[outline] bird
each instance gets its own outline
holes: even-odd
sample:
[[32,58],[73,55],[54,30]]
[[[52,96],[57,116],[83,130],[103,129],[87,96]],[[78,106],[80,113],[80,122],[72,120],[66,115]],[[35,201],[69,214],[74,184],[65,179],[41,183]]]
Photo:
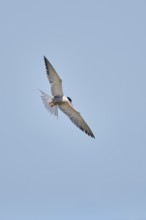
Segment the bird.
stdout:
[[92,138],[96,138],[90,128],[81,115],[80,112],[79,112],[73,107],[72,100],[70,97],[64,95],[62,84],[62,79],[61,79],[52,65],[44,55],[44,61],[46,69],[47,77],[50,83],[52,96],[49,95],[41,90],[40,90],[43,103],[45,107],[50,113],[58,118],[58,109],[60,109],[64,114],[68,116],[71,121],[80,129],[88,135],[92,137]]

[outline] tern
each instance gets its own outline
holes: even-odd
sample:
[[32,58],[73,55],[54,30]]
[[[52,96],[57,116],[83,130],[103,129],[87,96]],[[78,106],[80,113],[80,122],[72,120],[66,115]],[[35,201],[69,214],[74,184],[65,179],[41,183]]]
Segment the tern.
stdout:
[[54,68],[45,56],[44,55],[44,59],[46,70],[47,76],[51,86],[51,90],[52,96],[50,96],[44,92],[40,90],[41,94],[41,97],[45,107],[50,113],[58,117],[58,109],[59,109],[68,116],[71,121],[79,128],[88,135],[94,138],[95,138],[94,134],[93,133],[79,112],[73,107],[71,98],[64,95],[62,85],[62,81],[61,79]]

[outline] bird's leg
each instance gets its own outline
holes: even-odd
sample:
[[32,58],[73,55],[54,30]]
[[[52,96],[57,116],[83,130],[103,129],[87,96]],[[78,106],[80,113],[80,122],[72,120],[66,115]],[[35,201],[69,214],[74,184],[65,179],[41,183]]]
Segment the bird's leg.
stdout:
[[50,102],[49,103],[50,108],[51,107],[55,107],[53,106],[57,105],[57,101],[53,100]]
[[53,106],[55,105],[53,99],[50,103],[49,101],[49,106],[51,107],[55,107]]

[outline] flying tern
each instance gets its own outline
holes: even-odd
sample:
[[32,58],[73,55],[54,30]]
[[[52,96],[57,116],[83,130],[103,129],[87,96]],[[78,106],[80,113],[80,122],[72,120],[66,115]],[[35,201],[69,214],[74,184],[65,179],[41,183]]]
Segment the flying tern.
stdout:
[[57,73],[54,68],[45,56],[44,55],[44,59],[46,70],[47,76],[51,86],[51,90],[52,96],[50,96],[44,92],[40,90],[41,94],[41,97],[45,107],[51,114],[53,114],[58,117],[58,109],[59,109],[68,116],[71,121],[79,128],[88,135],[94,138],[95,138],[94,134],[93,133],[79,112],[73,107],[71,98],[64,95],[62,85],[62,81],[58,74]]

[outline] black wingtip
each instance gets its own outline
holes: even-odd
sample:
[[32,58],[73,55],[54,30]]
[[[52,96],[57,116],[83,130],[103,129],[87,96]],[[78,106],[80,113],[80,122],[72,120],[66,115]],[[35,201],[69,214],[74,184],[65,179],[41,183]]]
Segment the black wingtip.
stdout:
[[[95,139],[95,137],[93,133],[92,134],[92,130],[90,133],[87,133],[89,136]],[[86,134],[86,131],[85,132]]]
[[45,62],[47,61],[47,59],[44,55],[43,57]]
[[95,140],[95,137],[93,133],[92,132],[92,136]]
[[95,139],[95,137],[93,133],[91,134],[87,134],[90,136]]
[[48,64],[47,66],[48,61],[46,57],[44,55],[44,60],[47,71],[48,69]]

